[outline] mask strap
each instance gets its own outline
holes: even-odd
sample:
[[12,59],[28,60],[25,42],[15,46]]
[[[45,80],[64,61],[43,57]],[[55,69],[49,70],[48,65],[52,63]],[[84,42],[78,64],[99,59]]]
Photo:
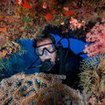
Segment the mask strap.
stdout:
[[47,45],[52,44],[54,43],[46,43],[48,44],[43,44],[36,47],[41,47]]

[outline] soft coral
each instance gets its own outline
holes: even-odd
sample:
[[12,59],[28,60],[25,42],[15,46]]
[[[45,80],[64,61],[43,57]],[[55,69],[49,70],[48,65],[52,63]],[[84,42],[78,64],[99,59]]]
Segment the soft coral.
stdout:
[[88,56],[93,56],[91,55],[97,56],[95,55],[105,53],[105,19],[102,19],[101,21],[101,25],[98,21],[96,24],[91,30],[90,32],[86,34],[86,41],[91,42],[93,42],[88,46],[89,45],[85,45],[85,47],[84,52],[87,53]]

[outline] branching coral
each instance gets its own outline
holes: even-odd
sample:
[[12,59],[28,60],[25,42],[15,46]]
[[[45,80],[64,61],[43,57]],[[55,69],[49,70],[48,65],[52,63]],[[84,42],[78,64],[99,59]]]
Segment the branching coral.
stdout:
[[68,102],[70,105],[71,101],[73,105],[84,105],[83,102],[82,97],[78,91],[72,89],[66,85],[62,84],[62,80],[66,78],[65,77],[64,75],[56,75],[40,73],[40,74],[37,73],[32,75],[18,74],[12,76],[12,77],[5,79],[2,80],[0,84],[0,104],[3,105],[7,104],[14,105],[32,105],[30,104],[39,105],[68,105]]
[[[73,30],[81,28],[83,26],[85,26],[85,21],[82,21],[80,24],[76,18],[75,20],[72,16],[71,18],[70,23],[70,28]],[[84,29],[85,29],[85,28],[84,27]]]
[[94,42],[92,43],[88,46],[89,45],[85,45],[85,47],[84,52],[87,53],[88,56],[93,56],[91,55],[97,56],[95,55],[105,53],[105,20],[104,17],[101,21],[101,23],[97,22],[99,23],[95,23],[97,24],[92,28],[90,32],[86,34],[86,41],[90,42]]
[[85,103],[87,105],[90,103],[90,105],[104,105],[105,103],[105,55],[99,55],[101,56],[91,57],[85,60],[84,61],[81,68],[82,72],[81,70],[80,79],[81,77],[80,86],[84,87],[83,88],[83,91]]

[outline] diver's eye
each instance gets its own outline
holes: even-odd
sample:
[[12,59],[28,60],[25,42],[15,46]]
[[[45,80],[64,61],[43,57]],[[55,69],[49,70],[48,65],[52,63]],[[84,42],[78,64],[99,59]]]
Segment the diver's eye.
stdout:
[[43,53],[43,49],[39,48],[38,51],[40,55]]
[[53,48],[49,47],[51,48],[48,48],[49,51],[53,51]]

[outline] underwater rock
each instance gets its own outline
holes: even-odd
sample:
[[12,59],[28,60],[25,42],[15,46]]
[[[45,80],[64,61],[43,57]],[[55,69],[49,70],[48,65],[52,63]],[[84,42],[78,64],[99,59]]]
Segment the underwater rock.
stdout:
[[83,101],[83,97],[82,96],[78,90],[75,90],[64,84],[62,84],[62,80],[67,78],[66,77],[65,75],[57,75],[51,74],[37,73],[29,75],[23,74],[24,73],[19,73],[15,75],[14,75],[9,78],[3,79],[0,83],[0,105],[84,105]]

